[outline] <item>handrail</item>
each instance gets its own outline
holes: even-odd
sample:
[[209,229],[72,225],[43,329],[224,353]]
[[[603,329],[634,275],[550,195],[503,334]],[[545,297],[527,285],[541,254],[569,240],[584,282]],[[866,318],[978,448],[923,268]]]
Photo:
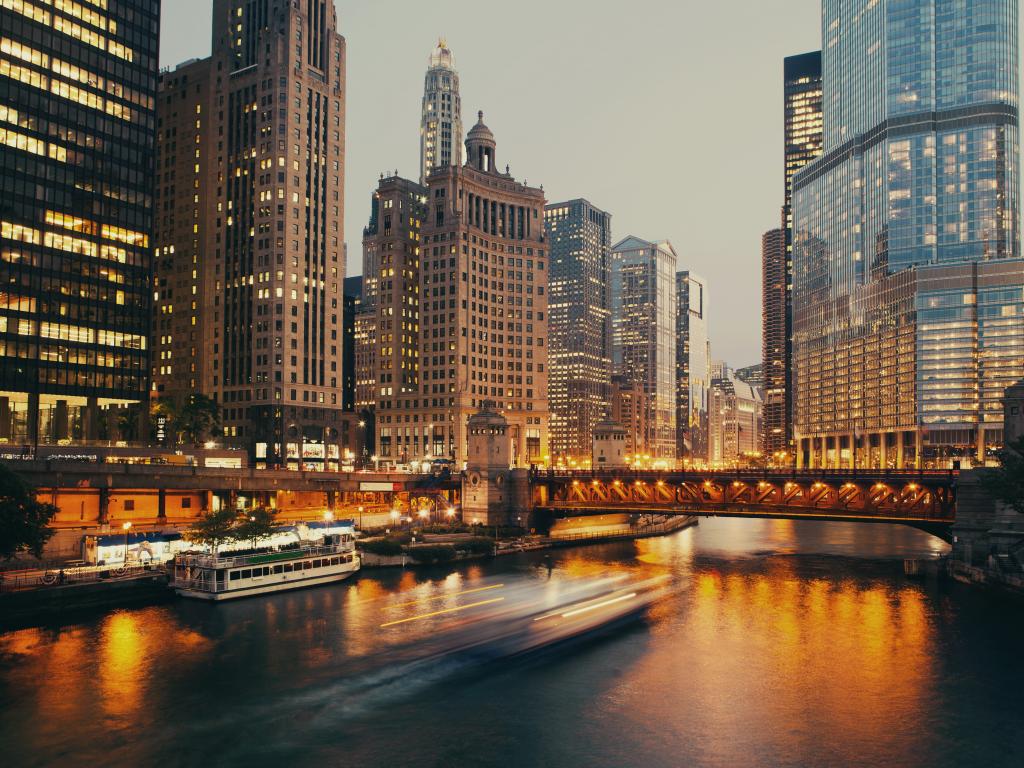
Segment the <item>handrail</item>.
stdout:
[[[248,565],[256,565],[273,564],[272,559],[263,562],[259,560],[275,555],[281,555],[294,554],[293,559],[339,554],[344,554],[355,550],[354,540],[334,545],[304,547],[292,550],[279,550],[275,552],[267,552],[227,557],[203,553],[181,553],[176,556],[175,564],[185,566],[195,566],[203,568],[233,568]],[[288,557],[281,557],[282,562],[286,561]]]

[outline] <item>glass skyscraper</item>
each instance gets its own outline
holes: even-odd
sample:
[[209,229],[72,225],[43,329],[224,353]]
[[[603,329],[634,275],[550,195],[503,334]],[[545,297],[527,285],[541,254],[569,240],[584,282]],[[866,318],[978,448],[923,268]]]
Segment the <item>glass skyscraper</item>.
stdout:
[[592,455],[593,427],[609,412],[609,385],[611,373],[609,279],[611,236],[611,216],[582,198],[545,206],[545,229],[549,246],[549,371],[548,394],[551,422],[550,447],[553,458],[585,461]]
[[710,384],[710,351],[707,308],[707,281],[687,270],[676,273],[676,348],[677,392],[676,397],[677,457],[691,464],[702,464],[708,460],[708,391]]
[[823,0],[823,76],[824,154],[794,177],[793,414],[800,466],[946,467],[954,461],[982,463],[1002,441],[1001,391],[1024,375],[1024,270],[1019,244],[1018,24],[1016,0]]
[[152,275],[153,176],[160,0],[125,0],[115,3],[3,1],[0,5],[0,298],[0,443],[133,439],[140,436],[139,404],[148,397]]
[[630,235],[612,248],[612,354],[614,370],[628,381],[641,387],[647,399],[648,427],[641,444],[652,462],[660,460],[673,467],[676,457],[676,284],[677,254],[669,241],[650,242]]

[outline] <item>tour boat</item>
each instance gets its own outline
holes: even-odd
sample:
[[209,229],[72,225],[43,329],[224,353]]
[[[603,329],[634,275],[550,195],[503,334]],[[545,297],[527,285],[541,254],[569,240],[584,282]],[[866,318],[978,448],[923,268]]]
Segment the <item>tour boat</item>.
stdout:
[[182,553],[175,555],[171,585],[178,595],[190,598],[219,601],[320,585],[341,581],[359,570],[360,560],[355,548],[353,537],[349,534],[334,534],[314,542],[302,542],[293,547],[255,553]]

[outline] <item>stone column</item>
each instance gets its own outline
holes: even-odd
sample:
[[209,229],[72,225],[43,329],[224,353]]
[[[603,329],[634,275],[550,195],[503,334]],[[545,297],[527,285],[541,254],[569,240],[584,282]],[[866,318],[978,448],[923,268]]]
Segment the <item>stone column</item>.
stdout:
[[160,524],[166,524],[166,491],[163,487],[158,490],[158,509],[157,522]]
[[922,456],[922,446],[923,444],[921,431],[920,427],[916,427],[914,432],[915,440],[915,469],[920,469],[923,467]]
[[883,432],[879,432],[879,467],[884,470],[888,468],[887,443],[887,433]]
[[897,469],[903,470],[904,466],[904,439],[905,433],[901,430],[896,432],[896,457]]

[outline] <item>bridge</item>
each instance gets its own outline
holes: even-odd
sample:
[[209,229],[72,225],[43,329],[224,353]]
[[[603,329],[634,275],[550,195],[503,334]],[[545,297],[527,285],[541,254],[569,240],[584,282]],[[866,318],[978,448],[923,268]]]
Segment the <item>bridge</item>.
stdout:
[[534,511],[552,517],[618,512],[883,523],[909,525],[952,542],[952,527],[956,520],[958,472],[943,471],[821,470],[646,471],[616,470],[610,471],[534,471],[529,475],[530,495]]

